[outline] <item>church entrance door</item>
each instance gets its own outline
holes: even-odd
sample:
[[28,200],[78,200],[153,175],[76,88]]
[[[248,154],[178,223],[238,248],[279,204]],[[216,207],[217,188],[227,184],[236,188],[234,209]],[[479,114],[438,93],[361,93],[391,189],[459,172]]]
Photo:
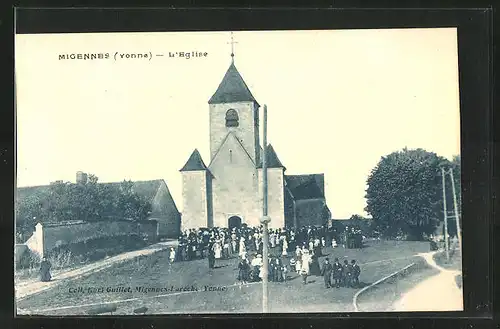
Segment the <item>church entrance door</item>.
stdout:
[[240,217],[236,216],[233,216],[228,219],[228,228],[230,229],[235,228],[239,228],[241,225],[241,221],[242,221]]

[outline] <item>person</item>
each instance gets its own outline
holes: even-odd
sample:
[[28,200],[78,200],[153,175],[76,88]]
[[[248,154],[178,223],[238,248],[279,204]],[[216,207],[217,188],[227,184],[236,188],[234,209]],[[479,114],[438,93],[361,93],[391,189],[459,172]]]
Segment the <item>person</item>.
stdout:
[[225,238],[223,249],[223,258],[225,259],[229,258],[230,254],[230,249],[229,238]]
[[222,250],[221,241],[217,239],[214,245],[214,254],[216,259],[220,259],[222,255]]
[[40,278],[42,282],[46,282],[51,281],[51,273],[50,275],[51,263],[44,257],[43,256],[40,266]]
[[324,262],[323,266],[321,270],[321,274],[324,278],[325,288],[330,288],[331,286],[331,279],[333,267],[331,263],[329,262],[329,258],[327,257]]
[[282,252],[282,256],[287,256],[288,254],[288,243],[286,237],[283,239]]
[[282,267],[282,281],[285,282],[287,281],[287,277],[288,269],[286,264],[283,264]]
[[215,253],[214,249],[215,245],[211,245],[209,248],[208,260],[209,264],[209,268],[212,269],[214,268],[215,262]]
[[296,262],[295,258],[291,258],[289,264],[292,272],[295,271]]
[[311,256],[310,271],[310,275],[319,276],[321,276],[321,270],[320,268],[318,256],[316,254],[312,254]]
[[332,248],[336,248],[337,247],[337,243],[335,239],[336,238],[332,238]]
[[301,272],[302,265],[301,260],[302,256],[300,257],[298,257],[295,264],[295,270],[300,276]]
[[352,272],[352,268],[348,261],[349,260],[344,260],[342,275],[343,273],[343,286],[345,287],[349,287],[351,286]]
[[311,257],[308,250],[306,249],[302,255],[301,274],[303,280],[303,284],[306,284],[307,280],[307,276],[309,275],[310,271],[310,264],[312,261]]
[[240,258],[244,252],[245,254],[246,252],[245,238],[243,237],[241,237],[239,243],[239,250]]
[[340,263],[338,258],[335,258],[333,266],[332,265],[333,269],[332,276],[334,281],[333,284],[337,287],[335,288],[339,288],[341,284],[342,272],[342,266]]
[[351,261],[352,271],[352,284],[354,287],[358,287],[359,286],[359,282],[360,268],[358,264],[357,264],[355,260],[353,260]]
[[252,260],[251,265],[253,269],[253,281],[260,281],[261,275],[260,270],[262,266],[262,256],[259,254]]
[[248,282],[249,276],[250,266],[246,260],[247,259],[241,259],[238,265],[239,272],[238,275],[238,279],[242,284],[246,284]]
[[299,258],[301,256],[302,252],[300,246],[297,245],[296,248],[295,253],[297,258]]
[[175,261],[176,253],[173,247],[171,247],[170,252],[170,257],[169,255],[170,263],[173,263]]

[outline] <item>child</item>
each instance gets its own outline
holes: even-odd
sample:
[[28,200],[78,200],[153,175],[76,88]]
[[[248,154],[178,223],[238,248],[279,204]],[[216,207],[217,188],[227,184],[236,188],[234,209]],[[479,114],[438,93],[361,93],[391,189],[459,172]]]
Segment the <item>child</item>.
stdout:
[[171,247],[170,252],[170,263],[173,263],[175,260],[176,253],[173,247],[172,249]]
[[358,264],[357,265],[355,260],[353,260],[351,261],[352,269],[352,279],[354,288],[359,286],[359,282],[360,268]]
[[286,282],[287,278],[288,269],[286,265],[285,264],[282,268],[283,280],[283,282]]
[[294,271],[296,266],[296,262],[295,258],[291,258],[290,261],[291,272],[292,271]]

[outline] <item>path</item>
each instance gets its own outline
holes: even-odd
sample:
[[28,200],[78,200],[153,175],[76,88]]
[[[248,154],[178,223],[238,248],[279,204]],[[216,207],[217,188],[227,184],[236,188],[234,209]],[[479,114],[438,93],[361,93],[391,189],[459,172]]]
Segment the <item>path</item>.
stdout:
[[102,260],[84,266],[79,268],[60,272],[54,274],[51,282],[43,282],[36,280],[29,280],[20,282],[16,282],[15,287],[16,295],[16,299],[20,300],[36,293],[52,288],[66,280],[71,279],[76,279],[86,275],[100,271],[110,267],[118,263],[133,259],[140,256],[149,255],[168,248],[177,244],[177,241],[166,241],[151,245],[143,249],[124,253]]
[[429,265],[440,271],[440,273],[425,280],[417,285],[403,296],[400,300],[393,305],[393,311],[463,311],[463,298],[462,291],[456,285],[455,277],[462,273],[459,271],[445,269],[435,263],[433,257],[438,251],[433,252],[420,254],[418,255],[423,257]]

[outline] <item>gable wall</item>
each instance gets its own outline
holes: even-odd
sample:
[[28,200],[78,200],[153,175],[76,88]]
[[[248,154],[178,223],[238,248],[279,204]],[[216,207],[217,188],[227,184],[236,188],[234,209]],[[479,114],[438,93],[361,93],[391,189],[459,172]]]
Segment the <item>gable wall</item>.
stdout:
[[[211,162],[229,131],[234,132],[255,163],[255,156],[256,150],[255,146],[258,141],[258,133],[255,121],[256,118],[255,113],[256,109],[253,102],[236,102],[234,103],[210,104],[210,146]],[[226,123],[225,116],[228,109],[234,109],[237,111],[239,119],[239,127],[226,127]]]
[[[228,218],[234,215],[238,216],[242,218],[242,223],[249,223],[255,220],[255,212],[258,207],[257,193],[258,189],[257,184],[257,173],[253,163],[242,147],[233,136],[229,136],[215,158],[209,168],[213,175],[212,185],[214,226],[225,227],[228,225]],[[229,151],[232,151],[232,162],[231,157]]]

